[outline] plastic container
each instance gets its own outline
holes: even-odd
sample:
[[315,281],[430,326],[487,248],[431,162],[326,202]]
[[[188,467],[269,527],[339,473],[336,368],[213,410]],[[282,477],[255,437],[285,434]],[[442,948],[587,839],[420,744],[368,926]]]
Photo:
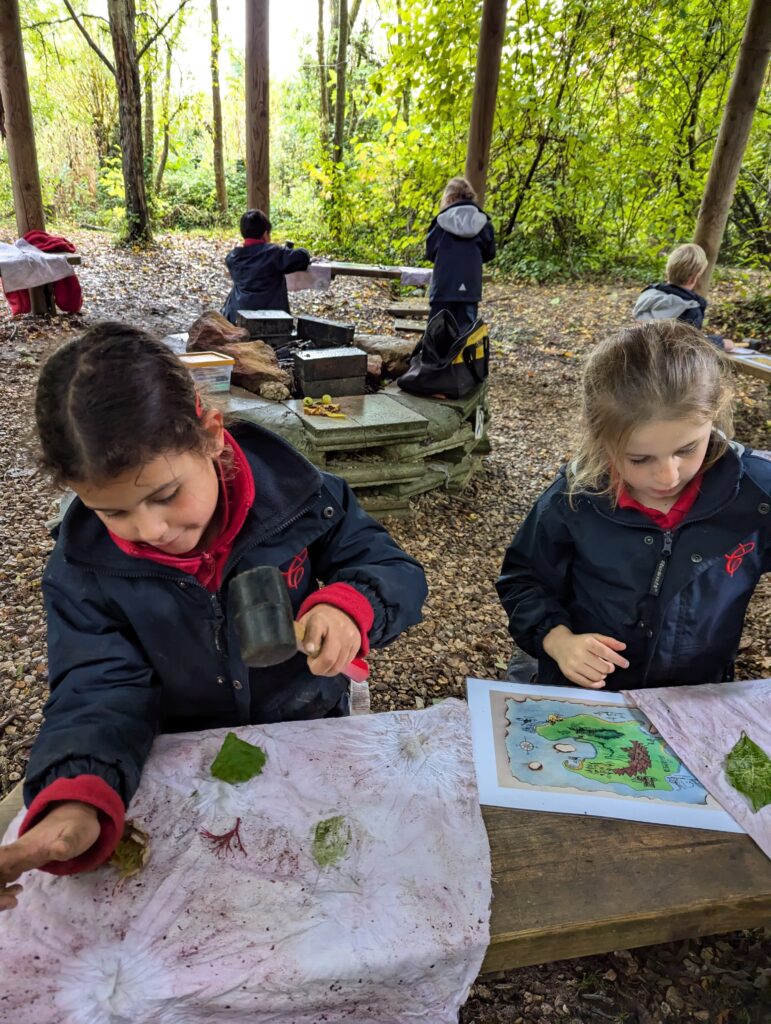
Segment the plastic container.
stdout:
[[218,392],[226,392],[230,390],[231,376],[235,361],[233,357],[213,351],[207,352],[191,352],[183,354],[179,358],[187,367],[200,391],[209,393]]

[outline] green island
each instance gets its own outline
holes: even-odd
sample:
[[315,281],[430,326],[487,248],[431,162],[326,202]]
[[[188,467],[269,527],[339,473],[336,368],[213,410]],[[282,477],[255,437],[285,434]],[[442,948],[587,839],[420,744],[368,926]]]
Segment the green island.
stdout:
[[640,723],[634,721],[612,724],[591,715],[584,714],[557,720],[553,723],[536,726],[536,732],[546,740],[562,741],[568,738],[593,744],[596,751],[595,756],[583,758],[575,765],[563,760],[563,767],[594,781],[605,783],[620,782],[638,791],[673,790],[667,778],[680,769],[679,761],[667,752],[662,742],[646,733]]

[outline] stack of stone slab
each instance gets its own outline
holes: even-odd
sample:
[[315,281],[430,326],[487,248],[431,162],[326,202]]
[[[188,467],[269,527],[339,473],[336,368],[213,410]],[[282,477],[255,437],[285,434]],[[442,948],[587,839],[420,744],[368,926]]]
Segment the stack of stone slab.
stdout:
[[237,317],[238,326],[248,329],[250,339],[261,340],[269,344],[275,349],[283,348],[297,339],[294,330],[294,318],[288,313],[278,310],[238,310]]
[[335,348],[353,345],[354,341],[355,328],[353,324],[334,321],[328,319],[308,316],[299,316],[297,320],[297,332],[298,338],[308,341],[316,348],[322,349]]
[[302,395],[317,398],[326,394],[332,397],[364,395],[367,369],[367,354],[360,349],[352,347],[340,347],[297,351],[294,354],[294,372],[297,385]]
[[304,415],[302,400],[289,400],[281,403],[267,402],[236,389],[223,396],[224,411],[264,426],[285,437],[315,465],[345,478],[356,492],[363,507],[377,517],[409,515],[411,497],[442,486],[452,493],[460,491],[480,468],[482,456],[490,450],[487,435],[488,412],[487,384],[462,400],[439,400],[408,395],[393,384],[378,395],[349,396],[338,399],[345,420]]

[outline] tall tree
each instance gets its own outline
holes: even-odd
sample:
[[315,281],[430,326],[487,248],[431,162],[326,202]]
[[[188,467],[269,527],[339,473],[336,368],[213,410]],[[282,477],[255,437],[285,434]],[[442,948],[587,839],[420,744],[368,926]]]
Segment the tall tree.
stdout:
[[221,104],[219,66],[221,48],[220,46],[218,0],[210,0],[211,20],[211,54],[210,58],[212,91],[212,108],[213,112],[212,125],[213,149],[213,161],[218,210],[221,215],[226,214],[228,205],[224,163],[224,152],[222,110]]
[[247,201],[250,208],[259,208],[269,214],[269,0],[246,0],[246,141]]
[[344,144],[346,101],[346,81],[347,55],[349,39],[349,28],[348,5],[347,0],[337,0],[337,45],[336,68],[335,109],[333,144],[333,158],[336,164],[342,161]]
[[466,176],[476,191],[480,206],[484,200],[494,117],[495,113],[502,47],[505,33],[507,0],[484,0],[477,57],[475,83],[466,160]]
[[713,155],[695,230],[694,241],[706,251],[708,266],[697,286],[703,295],[708,292],[727,222],[745,149],[762,88],[771,52],[771,0],[752,0],[729,94]]

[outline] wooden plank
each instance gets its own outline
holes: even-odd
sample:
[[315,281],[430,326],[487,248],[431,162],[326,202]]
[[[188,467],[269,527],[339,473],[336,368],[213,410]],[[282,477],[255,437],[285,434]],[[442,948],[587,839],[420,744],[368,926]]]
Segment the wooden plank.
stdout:
[[771,863],[748,836],[572,815],[552,814],[483,807],[483,813],[491,844],[493,888],[491,943],[481,970],[487,972],[698,936],[767,925],[771,917]]
[[728,357],[739,372],[759,378],[771,383],[771,353],[750,350],[746,350],[739,354],[727,353]]
[[429,312],[429,304],[428,300],[413,299],[394,303],[386,307],[386,313],[395,317],[427,317]]
[[423,333],[426,327],[424,322],[402,319],[398,319],[394,321],[393,326],[394,330],[398,332],[414,332]]

